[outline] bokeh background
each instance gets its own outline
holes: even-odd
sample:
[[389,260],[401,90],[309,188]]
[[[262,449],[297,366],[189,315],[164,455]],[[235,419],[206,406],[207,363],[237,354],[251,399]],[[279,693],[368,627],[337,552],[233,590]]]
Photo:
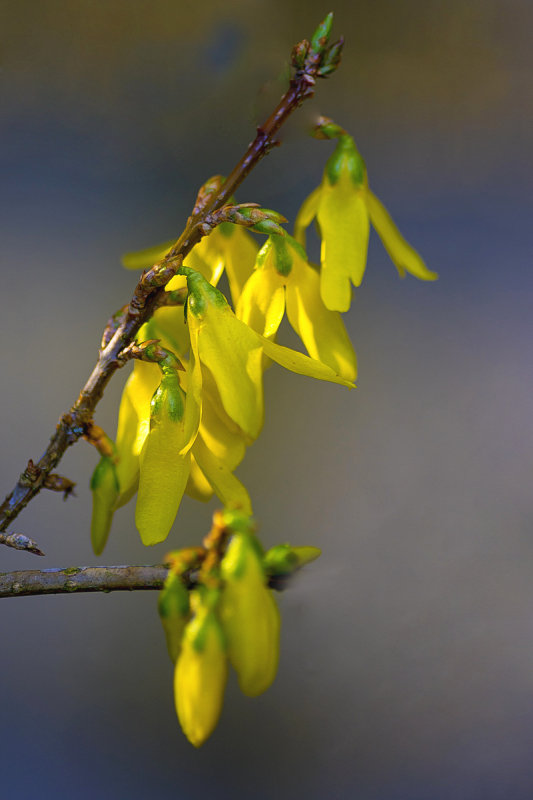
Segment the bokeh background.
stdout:
[[[201,182],[215,172],[227,173],[284,87],[291,46],[333,8],[336,34],[347,39],[343,66],[282,133],[283,145],[259,166],[238,197],[278,209],[290,219],[318,181],[331,144],[310,140],[307,131],[319,112],[333,117],[355,135],[373,186],[405,233],[441,277],[435,285],[399,278],[376,236],[372,236],[367,276],[346,319],[359,354],[360,376],[355,392],[270,369],[266,379],[267,424],[239,470],[251,493],[264,544],[286,541],[322,546],[324,555],[282,595],[283,643],[279,677],[266,695],[251,702],[231,682],[219,729],[198,753],[183,739],[173,710],[171,673],[152,592],[2,600],[0,795],[11,798],[283,798],[383,800],[524,800],[533,796],[533,601],[531,296],[532,54],[533,5],[527,0],[337,0],[331,4],[282,0],[173,0],[3,0],[0,22],[2,53],[1,149],[1,485],[7,493],[28,458],[38,458],[60,414],[72,402],[95,361],[101,331],[110,313],[129,299],[134,276],[120,268],[119,255],[178,234]],[[133,524],[133,504],[119,512],[106,554],[96,560],[89,546],[90,478],[97,454],[82,442],[63,459],[61,471],[78,482],[77,497],[64,504],[54,493],[42,493],[17,521],[17,529],[37,539],[48,556],[40,560],[2,548],[1,571],[98,563],[154,563],[169,547],[143,550]],[[212,508],[185,500],[168,545],[195,544],[207,529]],[[124,374],[113,380],[96,418],[112,435]]]

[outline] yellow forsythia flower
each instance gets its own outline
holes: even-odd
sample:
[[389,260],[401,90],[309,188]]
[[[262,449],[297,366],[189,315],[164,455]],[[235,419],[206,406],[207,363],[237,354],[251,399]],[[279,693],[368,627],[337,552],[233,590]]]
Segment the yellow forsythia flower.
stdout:
[[237,533],[233,537],[221,564],[221,576],[224,582],[219,610],[221,620],[227,640],[229,659],[237,673],[241,690],[248,696],[256,696],[264,692],[272,683],[276,675],[279,657],[280,615],[271,591],[267,588],[260,547],[254,537],[245,533]]
[[197,607],[195,615],[185,628],[181,651],[176,664],[174,686],[176,710],[184,734],[195,747],[201,746],[214,730],[220,716],[227,677],[227,663],[223,633],[214,611],[201,602],[197,594],[192,600]]
[[185,269],[189,289],[188,310],[188,320],[191,342],[191,370],[188,379],[188,394],[200,399],[204,378],[210,373],[215,381],[224,411],[243,433],[249,443],[256,439],[263,425],[263,412],[262,359],[263,353],[274,361],[294,372],[352,387],[352,383],[321,362],[290,349],[276,344],[254,331],[234,315],[223,295],[198,273]]
[[375,228],[402,278],[407,271],[421,280],[435,280],[439,276],[427,268],[423,260],[401,235],[384,206],[369,188],[365,164],[356,147],[354,140],[341,128],[326,119],[318,129],[319,138],[338,138],[337,148],[327,162],[321,185],[305,200],[299,212],[295,226],[295,236],[300,243],[305,244],[305,230],[316,216],[322,240],[321,255],[321,294],[327,308],[343,312],[349,309],[351,301],[351,291],[350,282],[357,286],[361,283],[366,265],[370,221]]
[[185,396],[179,384],[177,371],[164,374],[162,380],[151,401],[150,430],[146,438],[140,457],[140,470],[139,485],[136,509],[136,524],[144,545],[152,545],[163,541],[167,536],[174,521],[186,487],[190,470],[190,452],[180,453],[186,442],[186,433],[184,421]]
[[355,380],[357,373],[356,355],[339,312],[327,309],[320,295],[320,280],[318,272],[308,263],[305,251],[290,235],[283,237],[275,234],[270,236],[258,254],[255,271],[244,287],[236,311],[237,317],[264,336],[270,339],[276,335],[286,309],[290,324],[301,339],[311,357],[323,362],[348,381]]

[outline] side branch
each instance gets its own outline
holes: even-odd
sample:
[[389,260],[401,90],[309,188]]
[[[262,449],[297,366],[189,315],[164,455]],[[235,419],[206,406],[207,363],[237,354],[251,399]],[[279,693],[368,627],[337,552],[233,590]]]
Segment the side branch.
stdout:
[[145,566],[125,566],[75,567],[63,569],[33,570],[0,573],[0,598],[7,597],[53,594],[69,594],[81,592],[107,592],[123,590],[160,590],[168,573],[168,566],[162,565]]
[[[13,571],[0,574],[0,598],[57,594],[69,594],[95,592],[161,590],[168,573],[169,565],[79,567],[59,569]],[[284,590],[291,579],[291,574],[275,576],[271,574],[268,578],[268,586],[278,591]],[[197,584],[197,572],[190,570],[183,573],[182,578],[189,590]],[[295,573],[303,565],[294,566]]]

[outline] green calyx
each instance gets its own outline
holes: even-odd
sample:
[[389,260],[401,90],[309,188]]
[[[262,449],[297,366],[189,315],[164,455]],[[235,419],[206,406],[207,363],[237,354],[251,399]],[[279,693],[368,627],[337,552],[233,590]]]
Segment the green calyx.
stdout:
[[180,577],[170,572],[165,581],[163,588],[159,594],[158,605],[159,614],[162,619],[181,618],[186,618],[189,612],[189,595]]
[[222,236],[226,238],[230,238],[234,234],[235,228],[234,224],[230,222],[223,222],[219,224],[218,229]]
[[220,307],[227,307],[227,301],[223,294],[206,280],[199,272],[187,267],[181,267],[177,272],[187,277],[188,297],[187,308],[197,318],[202,318],[205,314],[209,304]]
[[343,132],[338,138],[338,143],[333,153],[328,160],[325,169],[325,174],[330,184],[335,185],[339,180],[342,174],[348,173],[356,187],[360,187],[364,184],[366,171],[365,163],[359,153],[352,137]]
[[271,243],[275,253],[275,265],[278,273],[284,276],[288,276],[291,272],[293,261],[292,256],[282,237],[272,235],[270,238]]
[[164,373],[160,384],[153,395],[150,408],[151,424],[161,422],[166,418],[173,423],[180,422],[183,418],[185,407],[185,394],[179,384],[179,380],[177,372],[173,371],[166,374]]
[[210,629],[214,630],[220,641],[221,646],[224,650],[226,646],[225,637],[222,628],[219,622],[214,609],[218,603],[220,596],[219,590],[207,590],[203,587],[204,591],[202,593],[201,605],[196,614],[194,622],[196,623],[194,634],[192,640],[192,645],[197,652],[203,652],[205,648],[208,634]]
[[253,534],[246,532],[234,533],[225,555],[221,563],[221,574],[224,580],[239,580],[245,577],[250,558],[256,560],[259,567],[262,570],[263,551],[259,542]]
[[222,513],[222,519],[225,526],[227,528],[233,533],[242,533],[253,534],[255,528],[255,524],[253,518],[237,510],[225,509]]
[[256,267],[261,269],[264,265],[268,255],[273,251],[275,269],[282,276],[287,277],[291,272],[293,264],[293,252],[296,252],[299,257],[307,262],[307,256],[303,247],[288,233],[283,237],[271,234],[259,252],[256,259]]

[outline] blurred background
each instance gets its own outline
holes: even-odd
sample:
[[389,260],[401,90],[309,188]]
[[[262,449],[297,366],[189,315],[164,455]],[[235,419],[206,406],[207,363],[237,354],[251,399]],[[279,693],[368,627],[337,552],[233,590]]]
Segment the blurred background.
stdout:
[[[434,284],[399,279],[376,235],[372,236],[366,278],[346,319],[359,356],[360,376],[355,392],[272,369],[266,374],[266,428],[238,471],[251,492],[263,542],[319,545],[324,553],[279,599],[284,620],[280,675],[266,695],[252,701],[241,696],[232,678],[218,730],[199,752],[182,737],[173,709],[171,670],[157,616],[155,592],[2,600],[1,795],[10,798],[269,798],[388,800],[524,800],[533,796],[533,579],[531,369],[531,133],[533,122],[531,31],[533,6],[528,0],[339,0],[327,6],[313,0],[229,0],[225,3],[158,0],[6,0],[0,13],[2,52],[1,150],[2,361],[0,486],[7,494],[29,457],[39,458],[60,414],[71,404],[94,364],[105,320],[131,295],[135,276],[120,267],[120,254],[177,236],[204,179],[230,170],[285,87],[290,50],[330,9],[335,12],[334,35],[347,39],[342,66],[282,132],[282,142],[240,190],[239,199],[278,209],[292,221],[303,198],[317,185],[332,144],[312,140],[307,133],[318,113],[329,115],[353,133],[367,164],[370,184],[440,280]],[[1,548],[1,571],[101,563],[156,563],[170,547],[195,544],[207,530],[213,508],[185,500],[169,542],[147,552],[137,540],[133,503],[118,512],[108,549],[99,560],[91,553],[89,478],[98,458],[83,441],[66,455],[59,470],[78,483],[77,497],[63,504],[59,495],[43,492],[22,514],[15,527],[40,542],[46,560]],[[114,378],[95,419],[113,434],[124,373]]]

